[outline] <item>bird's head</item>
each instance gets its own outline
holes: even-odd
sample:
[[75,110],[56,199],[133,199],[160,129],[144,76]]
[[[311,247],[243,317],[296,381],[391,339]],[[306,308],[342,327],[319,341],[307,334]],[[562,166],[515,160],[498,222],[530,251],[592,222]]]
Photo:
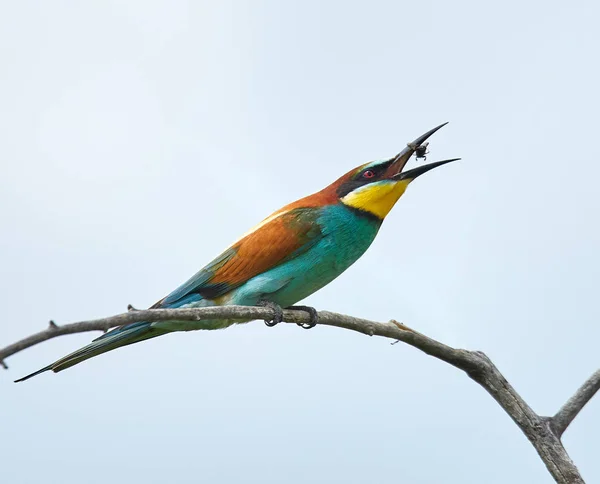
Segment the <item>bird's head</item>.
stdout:
[[428,164],[406,171],[402,171],[412,154],[434,133],[448,123],[444,123],[424,134],[408,145],[404,150],[394,157],[388,160],[367,163],[349,172],[325,189],[332,195],[335,189],[335,195],[340,203],[383,220],[404,193],[408,185],[419,176],[432,169],[450,162],[458,160],[458,158],[440,161]]

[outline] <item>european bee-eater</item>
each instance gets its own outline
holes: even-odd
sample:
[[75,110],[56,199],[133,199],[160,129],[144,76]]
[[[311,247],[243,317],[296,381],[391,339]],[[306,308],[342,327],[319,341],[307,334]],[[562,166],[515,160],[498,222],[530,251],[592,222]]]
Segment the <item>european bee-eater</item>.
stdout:
[[[373,241],[384,219],[414,179],[432,169],[458,159],[434,162],[408,171],[402,171],[410,157],[430,136],[447,123],[445,123],[422,135],[391,159],[366,163],[352,170],[322,190],[290,204],[275,212],[244,235],[189,280],[150,308],[174,308],[228,305],[267,305],[275,309],[276,318],[269,326],[281,321],[281,308],[290,307],[331,282],[362,256]],[[98,355],[117,348],[175,331],[206,330],[225,328],[239,321],[214,320],[210,321],[188,321],[140,322],[123,325],[101,336],[86,346],[17,381],[22,381],[48,370],[58,372]],[[317,314],[313,307],[295,306],[310,312],[312,323],[304,326],[310,328],[316,324]]]

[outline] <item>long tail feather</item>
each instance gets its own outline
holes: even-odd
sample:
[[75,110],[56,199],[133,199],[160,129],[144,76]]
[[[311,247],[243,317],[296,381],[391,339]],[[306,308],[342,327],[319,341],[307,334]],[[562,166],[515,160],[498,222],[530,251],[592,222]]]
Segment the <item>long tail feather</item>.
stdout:
[[115,329],[95,339],[91,343],[43,368],[17,380],[14,382],[22,382],[39,374],[51,370],[55,373],[71,367],[86,360],[114,349],[165,334],[167,331],[151,327],[153,323],[145,322],[139,322],[126,325]]

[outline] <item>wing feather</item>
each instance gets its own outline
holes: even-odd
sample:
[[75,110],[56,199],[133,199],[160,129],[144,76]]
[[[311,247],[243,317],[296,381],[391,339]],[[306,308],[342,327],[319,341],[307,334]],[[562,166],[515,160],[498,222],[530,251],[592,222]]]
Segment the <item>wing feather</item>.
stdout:
[[318,209],[312,208],[295,208],[273,216],[255,230],[250,232],[225,251],[169,295],[155,304],[152,308],[167,307],[177,307],[194,295],[207,299],[214,299],[240,286],[253,277],[271,269],[307,250],[324,237],[321,228],[317,221]]

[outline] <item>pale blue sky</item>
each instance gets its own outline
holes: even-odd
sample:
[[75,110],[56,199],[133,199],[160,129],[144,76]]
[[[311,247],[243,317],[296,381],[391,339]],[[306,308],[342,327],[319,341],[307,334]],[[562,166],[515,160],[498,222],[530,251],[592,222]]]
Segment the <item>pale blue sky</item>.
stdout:
[[[599,182],[600,148],[597,143],[600,74],[597,2],[344,2],[340,1],[164,2],[3,2],[0,7],[0,228],[1,346],[43,328],[52,317],[58,324],[123,312],[128,303],[147,307],[177,286],[255,223],[284,204],[319,189],[358,164],[395,154],[410,140],[443,121],[451,123],[432,138],[430,160],[459,156],[464,160],[419,178],[394,209],[369,252],[343,276],[306,301],[314,306],[378,320],[394,318],[451,345],[485,351],[537,412],[551,415],[598,366]],[[526,438],[484,391],[456,370],[409,347],[322,326],[308,332],[287,324],[273,329],[255,323],[222,331],[171,335],[105,355],[57,375],[46,374],[19,386],[11,381],[83,345],[97,334],[63,337],[9,358],[9,372],[1,372],[0,460],[3,480],[12,484],[165,482],[264,483],[543,483],[552,481]],[[564,443],[588,482],[600,481],[600,399],[589,404],[565,435]]]

